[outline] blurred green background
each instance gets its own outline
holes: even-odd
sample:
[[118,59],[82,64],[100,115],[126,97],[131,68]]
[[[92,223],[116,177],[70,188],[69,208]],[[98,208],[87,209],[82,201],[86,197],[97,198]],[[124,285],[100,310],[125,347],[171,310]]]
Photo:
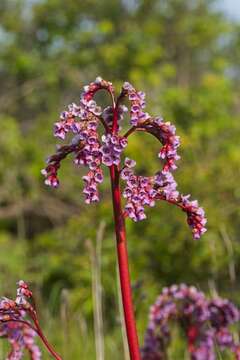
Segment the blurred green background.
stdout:
[[[240,304],[240,231],[240,184],[240,112],[240,21],[232,20],[218,10],[218,1],[200,0],[0,0],[0,7],[0,284],[1,295],[14,297],[16,280],[22,278],[31,283],[39,308],[43,328],[65,360],[96,359],[94,333],[94,304],[92,295],[96,296],[95,282],[102,288],[103,328],[100,338],[104,335],[105,359],[125,359],[123,348],[116,269],[115,243],[110,193],[107,178],[101,189],[101,203],[89,206],[83,202],[81,177],[86,169],[75,169],[70,161],[66,161],[60,171],[61,185],[57,191],[45,187],[40,173],[47,155],[54,151],[56,140],[52,135],[53,124],[67,104],[78,99],[82,87],[99,75],[113,82],[119,90],[123,81],[129,80],[136,87],[147,93],[147,110],[154,115],[161,114],[176,125],[182,140],[179,168],[175,174],[180,190],[197,198],[206,211],[208,219],[208,231],[200,241],[194,242],[185,221],[185,216],[178,209],[161,202],[148,212],[148,219],[140,223],[127,222],[130,260],[139,335],[142,342],[150,305],[164,286],[182,282],[195,285],[208,293],[226,296]],[[152,174],[159,168],[157,155],[158,144],[150,137],[138,135],[131,139],[127,154],[137,160],[139,173]],[[184,359],[184,342],[174,341],[171,360]],[[95,240],[102,220],[106,223],[103,238]],[[0,359],[4,358],[5,349],[0,347]],[[51,358],[44,352],[44,359]],[[100,272],[97,259],[101,261]]]

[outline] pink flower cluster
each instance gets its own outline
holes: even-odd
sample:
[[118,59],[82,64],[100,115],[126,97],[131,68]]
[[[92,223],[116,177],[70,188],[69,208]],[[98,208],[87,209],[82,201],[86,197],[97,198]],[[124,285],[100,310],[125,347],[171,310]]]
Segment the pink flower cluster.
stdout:
[[[176,135],[176,127],[169,122],[164,122],[162,118],[154,118],[152,124],[147,128],[154,134],[159,138],[163,145],[158,155],[160,159],[164,160],[164,165],[163,170],[165,172],[174,170],[177,168],[176,163],[181,157],[177,154],[177,150],[180,145],[180,137]],[[152,125],[153,129],[150,129]]]
[[83,165],[89,167],[90,170],[96,170],[101,164],[101,154],[100,150],[101,146],[98,134],[96,130],[97,128],[97,122],[92,121],[85,124],[84,128],[79,129],[78,135],[75,136],[72,140],[73,145],[81,143],[83,147],[79,151],[75,152],[74,164],[78,165]]
[[136,90],[129,82],[125,82],[123,85],[122,92],[123,96],[127,95],[131,103],[130,116],[130,124],[134,126],[137,126],[144,122],[150,118],[149,114],[144,112],[143,109],[144,109],[146,104],[145,101],[145,93],[141,91],[136,91]]
[[177,184],[171,172],[177,168],[176,163],[180,158],[177,152],[177,150],[180,144],[180,140],[176,133],[176,128],[169,123],[163,122],[162,118],[156,118],[154,119],[149,119],[146,123],[141,124],[140,129],[143,129],[153,135],[160,140],[163,145],[159,153],[159,157],[164,161],[163,169],[156,173],[154,177],[143,177],[134,175],[133,171],[125,168],[122,171],[121,176],[127,183],[126,187],[123,194],[127,201],[125,208],[126,215],[136,221],[142,220],[146,218],[144,210],[144,205],[154,206],[156,200],[165,200],[180,207],[183,211],[187,213],[188,223],[192,230],[194,239],[199,239],[206,231],[205,225],[207,221],[205,217],[204,210],[198,206],[198,201],[190,201],[188,196],[180,195],[177,189]]
[[88,121],[83,130],[81,129],[78,134],[73,139],[74,143],[78,143],[80,140],[82,147],[79,151],[75,151],[75,155],[74,162],[77,165],[83,165],[89,168],[89,171],[87,175],[82,177],[85,184],[83,192],[85,195],[85,202],[88,204],[94,202],[99,201],[99,194],[97,186],[99,184],[103,181],[103,173],[101,168],[102,160],[101,145],[97,131],[97,123],[94,121]]
[[175,184],[170,182],[170,183],[166,182],[164,187],[157,187],[157,192],[156,199],[164,200],[179,207],[187,214],[187,220],[188,224],[192,230],[193,238],[197,241],[207,230],[205,226],[207,222],[203,208],[199,207],[197,200],[190,200],[190,195],[178,195],[178,193],[175,189]]
[[239,344],[234,341],[234,337],[229,328],[232,323],[239,323],[240,317],[239,309],[228,300],[219,298],[208,300],[203,293],[199,291],[194,287],[183,284],[179,286],[174,285],[169,288],[164,288],[157,300],[150,310],[149,324],[145,336],[145,343],[142,352],[142,356],[143,360],[164,360],[171,339],[170,330],[170,322],[174,320],[179,324],[187,339],[189,352],[192,360],[216,360],[215,354],[216,346],[221,350],[228,349],[234,353],[236,359],[240,360],[240,349]]
[[115,165],[119,165],[121,160],[121,154],[126,146],[128,142],[126,138],[124,137],[117,136],[112,134],[107,134],[102,136],[102,138],[103,146],[101,147],[102,159],[102,163],[106,165],[107,166]]
[[[75,157],[73,162],[77,165],[83,165],[89,167],[89,172],[83,178],[85,184],[83,192],[85,195],[85,202],[88,203],[99,201],[99,195],[97,185],[103,181],[103,173],[100,167],[101,163],[107,163],[107,159],[112,160],[115,164],[120,156],[121,149],[126,146],[128,140],[116,138],[111,150],[108,142],[104,147],[100,142],[97,130],[98,124],[98,120],[97,116],[101,114],[101,110],[93,99],[95,92],[101,88],[112,89],[111,83],[106,82],[99,77],[95,81],[89,85],[84,87],[84,91],[81,97],[79,105],[73,104],[69,105],[68,110],[60,114],[60,121],[55,124],[54,134],[63,140],[69,131],[73,132],[74,136],[70,145],[62,146],[58,148],[57,153],[47,159],[47,167],[42,170],[42,174],[46,177],[45,184],[54,187],[58,187],[59,183],[57,174],[62,160],[70,153],[74,153]],[[107,147],[114,158],[107,157]]]
[[[177,185],[171,172],[177,168],[176,161],[180,159],[179,155],[177,153],[177,149],[180,144],[179,136],[176,135],[176,128],[168,122],[165,123],[162,118],[153,118],[147,117],[147,121],[142,121],[134,125],[138,128],[147,132],[155,136],[163,145],[159,153],[159,158],[163,160],[163,169],[157,173],[154,177],[148,177],[135,176],[132,171],[123,171],[122,179],[127,180],[127,185],[124,192],[127,202],[125,209],[127,215],[136,221],[144,219],[146,216],[144,212],[144,205],[153,206],[158,198],[158,191],[160,191],[167,201],[177,199],[180,193],[176,190]],[[129,98],[134,98],[132,94],[137,94],[133,87],[129,85],[128,94]],[[124,175],[126,174],[130,175],[127,177]],[[139,192],[140,196],[136,196]]]
[[6,360],[19,360],[23,358],[24,354],[24,350],[26,350],[32,360],[39,360],[41,357],[41,353],[38,347],[35,343],[35,337],[37,334],[37,332],[29,321],[27,321],[26,316],[30,314],[34,314],[35,316],[35,311],[29,301],[32,297],[32,293],[29,289],[27,284],[23,281],[19,281],[18,285],[17,294],[15,301],[11,300],[7,298],[2,298],[0,301],[0,337],[7,338],[11,346],[11,350],[8,355]]
[[60,121],[55,123],[54,131],[54,135],[64,140],[66,135],[70,130],[74,133],[78,133],[81,128],[81,123],[78,122],[78,120],[86,121],[91,120],[91,117],[94,118],[101,115],[102,111],[101,107],[97,106],[96,102],[93,99],[94,95],[97,91],[101,89],[105,89],[110,92],[113,92],[113,88],[111,83],[106,81],[99,77],[97,77],[95,81],[84,87],[84,92],[83,92],[78,105],[73,103],[68,106],[68,111],[63,111],[60,116]]
[[169,201],[173,200],[178,198],[179,194],[177,190],[177,184],[173,176],[170,172],[160,171],[155,175],[154,180],[154,185],[156,189],[164,195],[166,200]]
[[89,171],[87,175],[83,176],[83,181],[84,179],[85,184],[83,192],[85,196],[85,203],[88,204],[92,203],[93,202],[98,202],[99,200],[99,194],[98,190],[97,185],[98,184],[102,183],[103,179],[103,173],[101,169],[102,168],[98,168],[94,171]]
[[[123,194],[126,200],[125,210],[124,214],[135,221],[146,219],[144,207],[148,206],[152,207],[157,200],[164,200],[181,208],[187,215],[188,224],[192,229],[194,239],[198,239],[206,230],[205,226],[206,220],[203,209],[199,207],[197,201],[190,201],[188,196],[181,195],[177,189],[177,184],[172,174],[177,167],[176,163],[180,158],[177,152],[180,142],[179,136],[176,135],[176,128],[170,122],[164,122],[161,117],[152,118],[149,114],[144,112],[145,102],[145,94],[134,89],[132,85],[126,82],[117,100],[114,99],[114,90],[112,84],[99,77],[94,81],[85,87],[78,105],[74,104],[69,105],[68,110],[63,112],[60,117],[60,121],[55,124],[55,136],[64,139],[69,130],[74,134],[70,144],[58,147],[56,153],[48,158],[46,167],[42,172],[46,178],[45,183],[56,188],[59,184],[57,174],[62,160],[70,153],[74,153],[74,164],[89,167],[89,172],[83,178],[85,184],[83,192],[86,198],[85,200],[88,204],[99,200],[98,186],[103,180],[103,172],[101,166],[115,167],[120,177],[126,184]],[[157,138],[162,145],[158,155],[162,165],[162,169],[152,176],[148,177],[136,175],[132,168],[136,165],[127,159],[121,169],[122,154],[128,143],[128,137],[136,131],[146,132]],[[131,103],[130,115],[132,127],[124,134],[120,134],[121,129],[119,123],[127,109],[121,102],[127,96]],[[113,104],[102,110],[93,99],[96,92],[104,88],[110,95]],[[105,132],[101,137],[98,133],[98,124],[103,124]],[[114,118],[116,122],[113,127]]]
[[142,176],[135,176],[131,168],[135,166],[135,161],[134,161],[126,157],[125,162],[125,166],[121,172],[121,177],[127,184],[123,192],[123,197],[127,199],[127,202],[125,206],[125,214],[135,221],[142,220],[146,218],[144,211],[144,206],[148,206],[152,207],[156,204],[154,199],[157,192],[153,189],[152,180],[151,178]]
[[198,202],[197,200],[189,201],[190,195],[186,195],[186,196],[181,195],[180,200],[181,206],[182,204],[182,208],[187,214],[187,220],[189,225],[192,229],[192,231],[194,239],[199,239],[207,230],[205,226],[207,222],[203,208],[199,207]]
[[79,145],[66,145],[57,147],[57,152],[54,154],[48,157],[46,161],[47,165],[45,169],[42,169],[41,173],[43,174],[46,179],[45,180],[45,184],[52,187],[56,187],[55,188],[59,186],[58,171],[61,165],[61,161],[69,154],[73,152],[79,151],[83,148],[80,142]]
[[[9,323],[4,323],[0,325],[0,337],[7,338],[11,346],[11,351],[7,356],[6,360],[19,360],[23,358],[25,349],[28,353],[31,360],[41,360],[41,353],[38,346],[35,343],[35,339],[34,339],[36,335],[35,331],[31,329],[26,325],[22,323],[16,322],[7,322]],[[22,318],[24,319],[24,315]]]

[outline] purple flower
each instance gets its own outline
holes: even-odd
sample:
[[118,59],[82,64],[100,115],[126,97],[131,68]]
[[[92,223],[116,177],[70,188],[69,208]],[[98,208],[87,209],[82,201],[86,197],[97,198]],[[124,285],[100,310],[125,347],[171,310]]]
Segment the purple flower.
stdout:
[[130,124],[134,126],[136,126],[149,119],[150,115],[149,114],[142,111],[145,107],[145,93],[136,91],[134,87],[129,83],[125,82],[123,86],[122,92],[127,95],[131,103],[130,118],[131,116]]
[[188,223],[192,229],[192,231],[194,239],[199,239],[207,230],[205,227],[207,221],[205,217],[205,213],[203,209],[199,206],[197,200],[191,201],[189,199],[190,194],[186,196],[181,196],[181,203],[184,211],[187,213],[188,219],[187,218]]
[[178,323],[185,335],[188,343],[188,350],[192,360],[215,360],[215,344],[222,350],[228,349],[234,353],[238,360],[240,348],[239,344],[235,342],[229,326],[234,323],[239,322],[239,309],[228,300],[219,298],[208,300],[205,295],[194,287],[183,284],[178,286],[174,285],[169,288],[164,288],[154,305],[150,309],[149,322],[145,337],[145,342],[142,351],[142,356],[143,360],[147,360],[151,359],[158,360],[164,360],[167,349],[171,340],[170,331],[170,322],[173,320]]
[[124,163],[127,168],[131,168],[135,167],[136,163],[134,160],[127,158],[126,157]]
[[6,360],[22,360],[24,353],[24,349],[28,352],[32,360],[41,360],[41,353],[38,347],[35,342],[35,338],[37,334],[30,322],[29,323],[26,316],[29,312],[36,313],[29,301],[32,297],[32,293],[29,289],[27,284],[21,279],[18,284],[17,295],[15,301],[11,300],[7,298],[2,298],[0,301],[0,336],[6,338],[9,342],[11,346],[11,350]]
[[102,162],[107,166],[115,165],[119,165],[121,160],[121,154],[126,146],[127,146],[127,139],[114,135],[110,134],[102,135],[102,139],[103,145],[100,150],[101,150],[102,156]]
[[135,164],[135,162],[127,158],[124,165],[129,167],[122,169],[121,175],[122,179],[126,181],[127,183],[123,193],[123,197],[127,198],[127,203],[125,207],[125,211],[126,215],[133,219],[135,221],[140,221],[145,219],[146,217],[144,210],[144,206],[148,206],[152,207],[156,204],[154,199],[157,192],[153,188],[153,183],[152,179],[147,177],[139,176],[134,175],[130,167],[133,167]]
[[101,169],[99,168],[94,171],[90,171],[86,176],[83,176],[83,181],[84,179],[85,184],[83,192],[85,196],[85,200],[86,204],[89,204],[93,202],[98,202],[99,200],[99,195],[97,187],[97,184],[101,183],[103,180],[103,174]]
[[[74,154],[74,163],[88,168],[87,175],[83,177],[85,186],[83,191],[87,204],[99,201],[98,185],[103,181],[103,173],[102,166],[113,167],[125,184],[123,195],[126,201],[124,214],[135,221],[146,219],[145,206],[153,207],[157,200],[164,200],[181,208],[187,215],[187,221],[192,230],[194,239],[199,239],[206,230],[206,219],[203,210],[196,201],[190,201],[188,196],[184,196],[179,193],[176,182],[172,173],[177,167],[176,163],[180,158],[177,152],[181,141],[176,134],[176,127],[169,122],[165,122],[162,117],[152,117],[147,113],[143,111],[145,107],[145,93],[136,90],[130,83],[125,82],[118,98],[114,100],[114,89],[112,83],[97,77],[95,81],[85,86],[78,104],[73,103],[68,106],[67,110],[61,113],[59,121],[55,123],[54,135],[64,140],[67,133],[71,132],[73,136],[68,145],[59,146],[56,153],[47,159],[47,167],[41,172],[45,177],[45,184],[54,187],[59,187],[58,172],[62,160],[70,154]],[[124,158],[123,153],[128,143],[128,137],[137,130],[149,133],[158,139],[161,145],[158,155],[162,167],[155,175],[147,177],[135,174],[134,169],[136,162],[128,158]],[[96,92],[103,89],[109,93],[113,103],[102,110],[96,103],[94,99]],[[132,126],[124,135],[120,134],[121,129],[120,124],[128,108],[120,102],[126,97],[130,100],[130,122]],[[101,123],[104,127],[104,134],[100,136],[98,129]]]

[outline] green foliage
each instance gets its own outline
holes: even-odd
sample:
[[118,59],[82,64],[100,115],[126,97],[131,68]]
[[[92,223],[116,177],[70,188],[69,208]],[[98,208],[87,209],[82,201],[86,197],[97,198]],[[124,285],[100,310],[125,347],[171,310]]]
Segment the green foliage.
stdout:
[[[232,23],[214,9],[214,1],[172,0],[123,1],[95,0],[80,1],[46,0],[37,1],[17,0],[2,0],[0,4],[0,72],[1,78],[0,101],[0,153],[0,268],[1,292],[6,295],[20,277],[31,281],[36,290],[46,330],[64,353],[64,359],[95,359],[94,351],[91,283],[92,277],[88,238],[94,243],[100,219],[104,219],[107,224],[102,249],[102,268],[104,327],[107,359],[123,351],[119,326],[118,300],[116,278],[115,244],[109,186],[106,181],[101,188],[101,202],[97,205],[87,206],[83,204],[81,177],[85,170],[74,170],[70,161],[65,163],[61,171],[62,186],[56,191],[45,188],[40,172],[45,156],[53,151],[55,141],[51,133],[53,122],[58,118],[58,114],[70,101],[77,101],[81,87],[99,74],[118,86],[127,79],[147,93],[148,111],[154,115],[162,114],[176,125],[182,141],[180,168],[176,174],[180,190],[197,198],[206,210],[209,230],[200,242],[193,242],[182,213],[163,203],[148,211],[148,220],[138,224],[127,221],[131,267],[134,283],[140,282],[141,286],[135,288],[134,293],[140,336],[142,340],[149,306],[164,285],[181,282],[192,283],[206,290],[219,292],[239,302],[239,273],[240,253],[239,232],[240,222],[239,199],[240,154],[239,147],[240,124],[239,119],[239,24]],[[157,144],[155,140],[140,134],[131,139],[127,154],[138,161],[137,172],[148,175],[158,169]],[[183,342],[176,340],[171,355],[173,360],[183,356]],[[67,290],[67,306],[68,320],[64,323],[62,294]]]

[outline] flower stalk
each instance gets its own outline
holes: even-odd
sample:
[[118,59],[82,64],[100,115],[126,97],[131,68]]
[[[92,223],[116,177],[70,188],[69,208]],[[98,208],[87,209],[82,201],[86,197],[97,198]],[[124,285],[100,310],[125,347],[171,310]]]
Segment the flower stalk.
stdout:
[[[112,197],[114,217],[116,238],[117,253],[119,272],[122,301],[124,313],[125,324],[128,342],[130,356],[131,360],[139,360],[140,358],[139,344],[136,326],[132,296],[129,268],[127,244],[125,221],[123,213],[121,204],[120,175],[119,167],[113,164],[110,168],[110,173],[112,192]],[[117,105],[115,105],[113,116],[113,132],[117,125]]]
[[[180,142],[179,136],[176,135],[176,128],[170,122],[166,122],[160,117],[152,117],[145,110],[145,94],[141,91],[137,91],[130,83],[125,82],[119,95],[115,101],[113,84],[97,76],[95,81],[84,87],[79,104],[72,103],[68,106],[68,110],[61,113],[59,121],[55,123],[54,135],[63,140],[69,132],[73,134],[70,144],[58,146],[56,153],[47,158],[47,167],[41,171],[45,178],[45,184],[57,188],[59,184],[58,173],[62,160],[72,153],[75,165],[82,165],[88,168],[88,174],[83,176],[85,201],[88,204],[99,201],[99,186],[104,180],[103,166],[108,167],[110,174],[118,260],[120,283],[126,330],[131,360],[141,360],[132,299],[128,259],[127,243],[125,225],[125,218],[128,217],[134,221],[140,221],[146,219],[145,207],[153,207],[158,200],[166,201],[177,206],[186,213],[188,224],[191,228],[194,239],[198,239],[204,234],[206,221],[203,209],[199,206],[197,201],[190,200],[190,195],[181,195],[177,189],[177,184],[172,173],[177,167],[176,163],[180,158],[177,152]],[[136,131],[141,131],[156,137],[162,145],[158,155],[160,160],[161,168],[157,173],[151,176],[145,176],[137,175],[134,170],[136,163],[133,159],[123,158],[123,153],[128,143],[129,138]],[[111,99],[111,105],[103,109],[96,104],[94,97],[99,90],[107,91]],[[121,132],[121,123],[128,108],[120,103],[126,98],[130,101],[130,127],[122,136]],[[103,125],[105,132],[101,137],[98,131],[99,124]],[[120,186],[120,179],[126,184],[122,193]],[[125,198],[124,210],[122,209],[121,198]]]
[[31,313],[30,315],[36,327],[36,331],[40,338],[50,354],[52,355],[54,359],[58,360],[62,360],[62,359],[59,354],[55,351],[45,336],[42,331],[39,323],[38,318],[37,318],[35,313]]
[[123,309],[129,349],[130,356],[131,360],[139,360],[140,358],[139,345],[134,313],[134,309],[132,299],[131,286],[129,270],[128,258],[127,243],[125,226],[125,222],[121,206],[121,199],[119,183],[119,176],[117,168],[113,165],[110,170],[111,181],[112,187],[112,194],[113,204],[115,223],[115,229],[117,245],[117,250],[119,273],[121,290]]

